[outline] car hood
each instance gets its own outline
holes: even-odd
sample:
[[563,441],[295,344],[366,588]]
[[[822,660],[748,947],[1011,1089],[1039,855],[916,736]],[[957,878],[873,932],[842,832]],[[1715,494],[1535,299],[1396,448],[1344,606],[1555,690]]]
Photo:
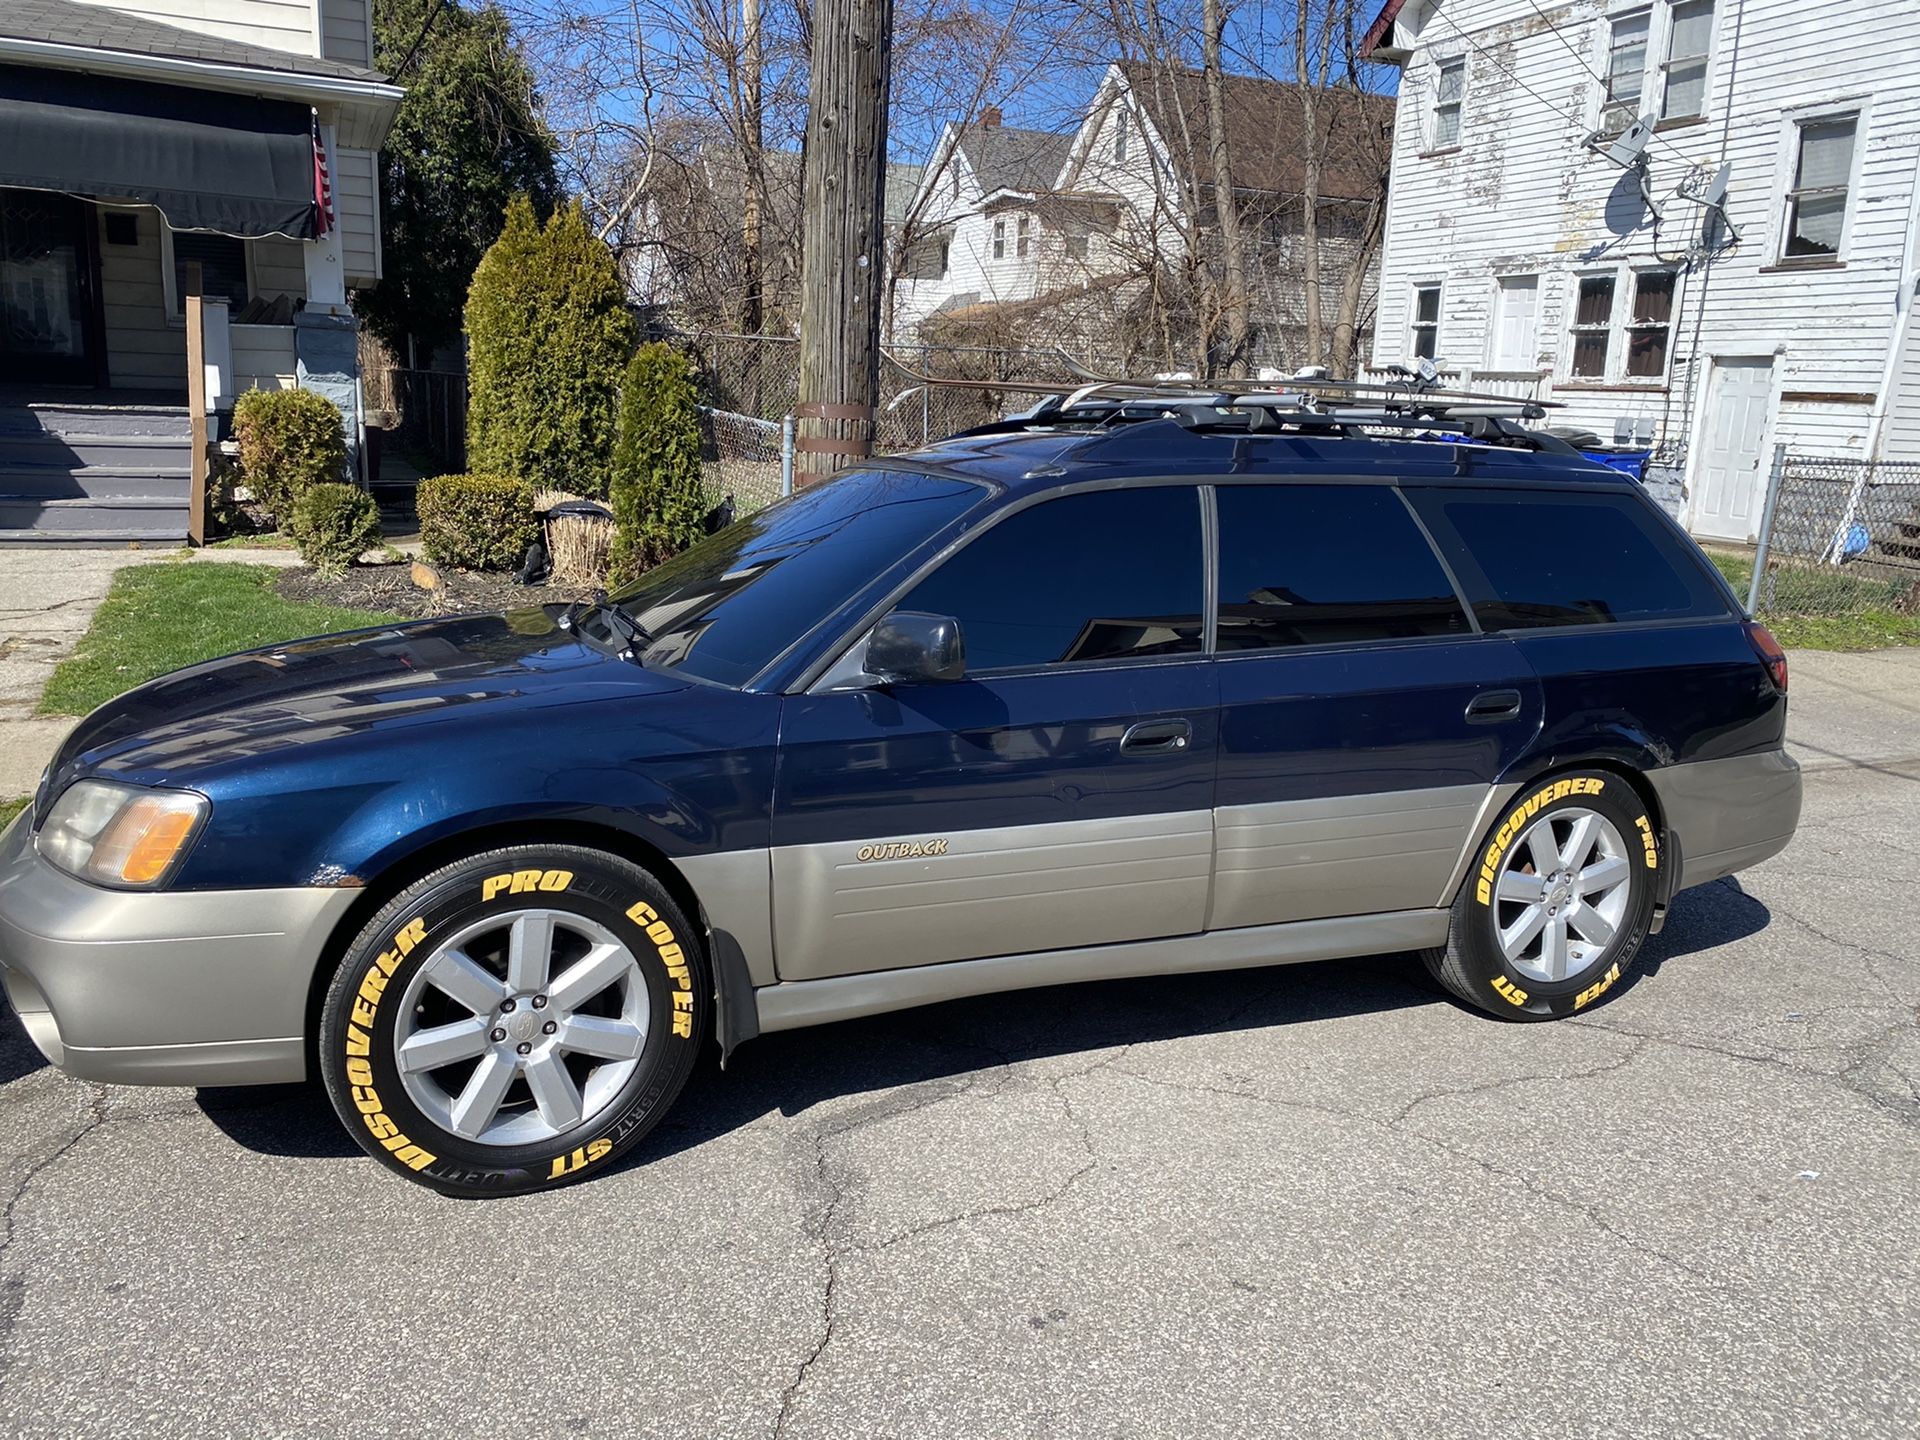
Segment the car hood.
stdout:
[[282,749],[390,728],[442,722],[476,713],[609,697],[685,690],[689,682],[627,662],[576,638],[556,623],[562,607],[552,606],[417,622],[296,641],[207,662],[163,676],[101,706],[75,728],[55,761],[53,790],[84,774],[110,774],[131,780],[187,782],[198,771]]

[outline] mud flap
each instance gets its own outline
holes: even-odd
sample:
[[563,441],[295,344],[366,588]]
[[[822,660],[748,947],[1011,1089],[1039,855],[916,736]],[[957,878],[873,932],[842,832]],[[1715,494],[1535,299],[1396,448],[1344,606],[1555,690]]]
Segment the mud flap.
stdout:
[[1663,832],[1660,852],[1662,865],[1648,934],[1659,934],[1663,928],[1673,896],[1677,893],[1683,868],[1683,858],[1681,844],[1678,833],[1667,827]]
[[715,986],[715,1038],[720,1048],[722,1069],[734,1048],[760,1033],[754,989],[743,951],[735,938],[726,930],[710,930],[710,953]]

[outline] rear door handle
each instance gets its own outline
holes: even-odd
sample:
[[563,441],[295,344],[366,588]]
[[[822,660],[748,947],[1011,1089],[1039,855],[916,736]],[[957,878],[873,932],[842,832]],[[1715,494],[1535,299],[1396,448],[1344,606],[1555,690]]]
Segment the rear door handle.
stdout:
[[1510,689],[1502,689],[1483,692],[1475,696],[1466,707],[1466,717],[1469,722],[1480,723],[1489,723],[1513,718],[1519,715],[1522,707],[1522,697],[1519,691]]
[[1190,721],[1182,719],[1137,722],[1124,731],[1120,744],[1121,754],[1142,756],[1161,755],[1183,752],[1191,743],[1192,729]]

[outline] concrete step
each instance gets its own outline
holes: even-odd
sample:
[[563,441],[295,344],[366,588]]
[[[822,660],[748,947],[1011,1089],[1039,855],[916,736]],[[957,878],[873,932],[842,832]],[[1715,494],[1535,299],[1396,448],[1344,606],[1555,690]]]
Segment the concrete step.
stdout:
[[50,540],[67,539],[133,539],[183,542],[187,534],[188,508],[184,494],[177,500],[141,497],[26,499],[0,496],[0,539]]
[[186,406],[150,404],[79,404],[67,402],[36,402],[27,404],[0,406],[0,435],[153,436],[189,440],[192,424]]
[[0,470],[29,466],[58,468],[128,466],[178,466],[184,472],[189,463],[190,439],[165,435],[115,435],[81,434],[63,435],[40,432],[29,434],[0,433]]
[[9,466],[0,462],[0,500],[35,500],[135,498],[186,503],[190,480],[187,466],[103,466],[66,469]]

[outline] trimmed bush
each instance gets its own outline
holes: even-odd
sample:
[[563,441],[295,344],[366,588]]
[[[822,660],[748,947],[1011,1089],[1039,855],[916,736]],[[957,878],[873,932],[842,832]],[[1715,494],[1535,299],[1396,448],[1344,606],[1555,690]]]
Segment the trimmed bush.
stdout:
[[465,313],[469,347],[468,463],[477,471],[518,476],[543,488],[556,487],[593,497],[606,497],[616,434],[619,374],[633,346],[633,324],[611,250],[591,230],[577,204],[561,208],[542,227],[524,196],[509,205],[504,228],[475,271]]
[[316,569],[333,573],[343,571],[355,562],[362,553],[382,543],[378,506],[370,494],[354,485],[343,483],[324,483],[309,487],[294,504],[289,529],[303,559]]
[[611,504],[617,525],[609,565],[616,581],[629,580],[701,539],[708,506],[701,475],[700,439],[693,372],[687,358],[665,343],[651,343],[637,349],[627,367],[622,388],[619,440],[614,459]]
[[314,391],[296,390],[250,390],[237,399],[234,415],[241,470],[256,503],[273,512],[281,526],[287,525],[300,495],[313,486],[340,482],[347,471],[347,448],[342,416],[332,402]]
[[533,508],[534,491],[525,481],[508,475],[469,473],[422,480],[415,495],[425,557],[431,564],[478,570],[511,570],[518,566],[539,531]]

